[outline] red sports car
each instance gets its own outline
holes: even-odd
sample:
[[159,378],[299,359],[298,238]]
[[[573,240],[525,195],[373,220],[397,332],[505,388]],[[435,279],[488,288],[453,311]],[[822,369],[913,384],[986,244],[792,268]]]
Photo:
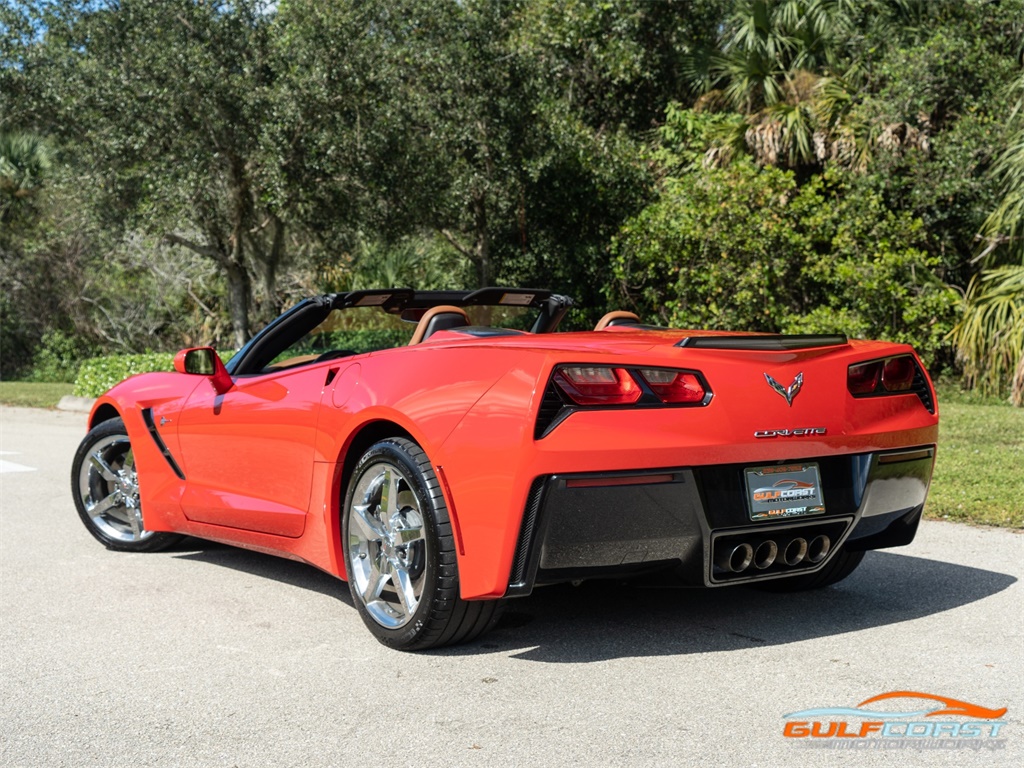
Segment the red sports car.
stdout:
[[[908,544],[915,535],[932,474],[938,428],[935,392],[912,347],[834,335],[796,336],[678,330],[645,325],[628,312],[610,313],[591,332],[554,332],[573,302],[549,291],[493,288],[470,292],[360,291],[308,298],[272,322],[224,365],[211,348],[184,349],[175,359],[175,372],[134,376],[97,399],[71,473],[75,503],[88,531],[111,550],[159,550],[185,534],[305,561],[347,581],[364,623],[381,642],[399,649],[420,649],[467,641],[491,627],[504,600],[553,582],[664,571],[693,586],[757,585],[783,591],[825,586],[850,575],[867,550]],[[369,341],[386,339],[392,348],[374,349]]]

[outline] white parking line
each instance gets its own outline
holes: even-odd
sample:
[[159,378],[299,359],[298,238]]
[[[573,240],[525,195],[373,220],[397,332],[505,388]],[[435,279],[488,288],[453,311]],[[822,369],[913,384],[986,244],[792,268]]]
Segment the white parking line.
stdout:
[[[36,471],[36,468],[0,459],[0,474],[9,473]],[[0,451],[0,455],[17,455],[17,453],[8,451]]]

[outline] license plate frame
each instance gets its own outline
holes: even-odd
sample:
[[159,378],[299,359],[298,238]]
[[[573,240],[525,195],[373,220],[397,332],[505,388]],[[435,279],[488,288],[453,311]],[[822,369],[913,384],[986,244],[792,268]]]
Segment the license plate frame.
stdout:
[[804,517],[824,514],[826,510],[820,478],[820,468],[816,462],[802,462],[790,464],[745,468],[744,473],[749,519],[756,522]]

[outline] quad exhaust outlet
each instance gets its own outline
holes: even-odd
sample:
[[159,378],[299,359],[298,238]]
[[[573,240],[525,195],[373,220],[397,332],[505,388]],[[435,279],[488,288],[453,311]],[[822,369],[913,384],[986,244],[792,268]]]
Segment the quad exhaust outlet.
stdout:
[[736,574],[742,573],[752,566],[754,570],[764,571],[776,565],[795,567],[802,564],[815,565],[822,562],[828,555],[831,550],[831,541],[828,535],[820,534],[810,539],[798,536],[779,542],[772,539],[765,539],[755,544],[747,542],[733,543],[718,549],[715,560],[719,568],[725,571]]

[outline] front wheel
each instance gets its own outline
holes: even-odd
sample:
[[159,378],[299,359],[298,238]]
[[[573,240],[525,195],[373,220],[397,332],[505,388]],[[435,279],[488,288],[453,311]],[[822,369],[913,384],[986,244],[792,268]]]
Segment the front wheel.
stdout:
[[343,544],[348,580],[354,603],[368,629],[383,645],[402,650],[419,650],[470,641],[487,631],[497,620],[501,601],[465,601],[460,598],[454,538],[444,497],[426,454],[412,440],[392,438],[374,444],[360,459],[354,471],[345,500],[342,524]]
[[177,542],[182,537],[176,534],[149,531],[144,528],[139,493],[139,485],[130,438],[122,420],[117,418],[99,423],[88,433],[76,452],[72,465],[71,482],[73,496],[78,513],[89,533],[111,550],[128,551],[157,551]]

